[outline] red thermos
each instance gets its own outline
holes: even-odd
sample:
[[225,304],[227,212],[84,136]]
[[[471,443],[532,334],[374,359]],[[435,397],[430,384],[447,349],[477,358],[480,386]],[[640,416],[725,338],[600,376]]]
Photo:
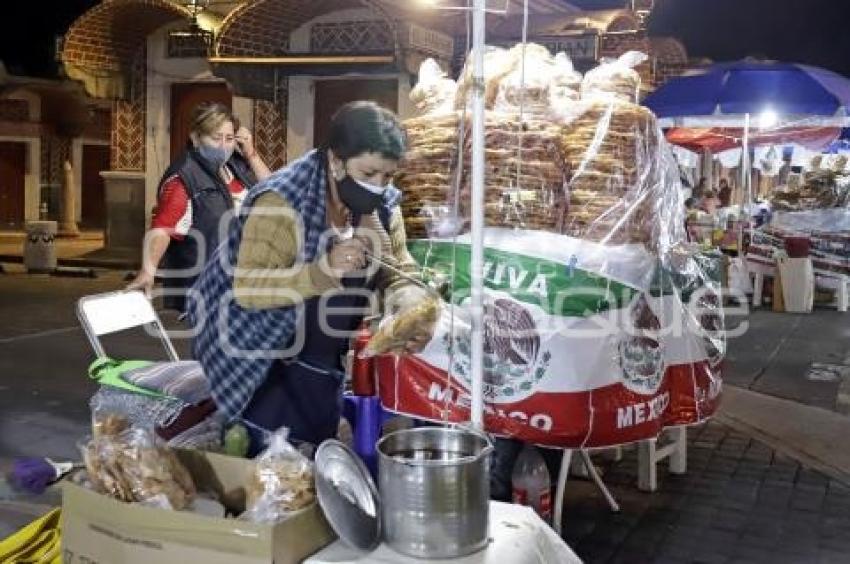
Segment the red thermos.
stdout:
[[352,391],[354,395],[361,396],[373,396],[377,393],[376,388],[374,365],[374,358],[360,358],[360,353],[364,350],[372,335],[367,326],[363,325],[355,336],[353,347],[352,372]]

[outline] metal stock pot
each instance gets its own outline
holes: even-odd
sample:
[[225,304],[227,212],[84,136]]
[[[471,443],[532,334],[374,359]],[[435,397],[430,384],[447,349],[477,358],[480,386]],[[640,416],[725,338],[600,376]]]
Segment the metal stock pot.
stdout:
[[486,436],[469,430],[437,427],[422,427],[392,433],[383,438],[377,445],[379,456],[379,486],[384,541],[392,548],[404,554],[422,558],[452,558],[466,555],[483,549],[488,542],[489,472],[491,445]]
[[454,428],[425,427],[394,432],[378,442],[380,482],[380,494],[362,460],[347,446],[336,440],[326,440],[316,452],[316,484],[319,501],[332,527],[345,542],[364,551],[372,551],[381,540],[400,553],[421,558],[452,558],[467,555],[482,549],[488,544],[490,441],[485,435],[469,430]]

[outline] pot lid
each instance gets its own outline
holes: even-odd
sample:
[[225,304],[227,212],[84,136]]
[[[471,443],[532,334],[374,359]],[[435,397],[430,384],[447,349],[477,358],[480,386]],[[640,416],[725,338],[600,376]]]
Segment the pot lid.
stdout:
[[315,456],[315,478],[319,503],[333,529],[342,540],[352,546],[365,551],[372,550],[379,544],[381,535],[380,514],[380,499],[374,482],[368,470],[362,461],[348,446],[337,440],[330,439],[323,442],[318,449]]

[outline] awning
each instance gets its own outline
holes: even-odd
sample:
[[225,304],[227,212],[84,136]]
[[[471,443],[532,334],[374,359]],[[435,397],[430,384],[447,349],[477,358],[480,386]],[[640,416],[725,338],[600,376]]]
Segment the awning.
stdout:
[[[673,128],[666,131],[666,138],[670,143],[698,152],[706,149],[716,153],[742,146],[743,129],[737,128]],[[828,146],[839,137],[841,130],[836,128],[809,127],[811,128],[789,128],[766,131],[751,130],[749,137],[749,146],[786,144],[795,143],[811,149],[821,149]]]
[[398,64],[393,54],[379,55],[322,55],[305,54],[274,57],[215,57],[208,59],[215,75],[224,78],[232,86],[235,93],[242,96],[273,101],[277,99],[287,77],[298,76],[338,77],[350,74],[357,75],[394,74],[399,72]]
[[216,69],[234,65],[243,65],[276,70],[280,76],[307,75],[316,75],[320,76],[339,75],[349,73],[373,73],[386,72],[390,70],[397,73],[396,60],[393,54],[379,55],[335,55],[313,54],[295,54],[287,56],[271,57],[213,57],[209,59],[210,64]]

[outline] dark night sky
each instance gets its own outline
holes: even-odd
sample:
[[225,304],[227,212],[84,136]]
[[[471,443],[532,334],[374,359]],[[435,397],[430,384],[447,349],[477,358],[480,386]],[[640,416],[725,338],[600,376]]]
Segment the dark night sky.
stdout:
[[10,73],[39,76],[54,76],[58,67],[54,62],[54,37],[65,32],[74,19],[91,7],[99,3],[97,0],[16,0],[12,3],[7,0],[6,4],[14,4],[9,13],[16,15],[5,19],[0,36],[0,57]]
[[[850,77],[850,0],[656,0],[656,8],[650,23],[650,32],[656,35],[671,35],[682,39],[692,56],[711,58],[718,61],[741,58],[750,55],[823,66]],[[57,71],[52,56],[54,35],[63,33],[75,18],[89,7],[98,4],[97,0],[55,0],[47,1],[28,0],[15,2],[15,11],[26,25],[6,24],[0,38],[0,58],[12,73],[48,76]],[[624,0],[568,0],[573,4],[590,9],[624,6]]]
[[751,55],[772,59],[816,65],[850,76],[850,0],[657,0],[656,7],[650,22],[650,33],[658,35],[671,35],[682,39],[691,55],[709,57],[717,61],[738,59]]

